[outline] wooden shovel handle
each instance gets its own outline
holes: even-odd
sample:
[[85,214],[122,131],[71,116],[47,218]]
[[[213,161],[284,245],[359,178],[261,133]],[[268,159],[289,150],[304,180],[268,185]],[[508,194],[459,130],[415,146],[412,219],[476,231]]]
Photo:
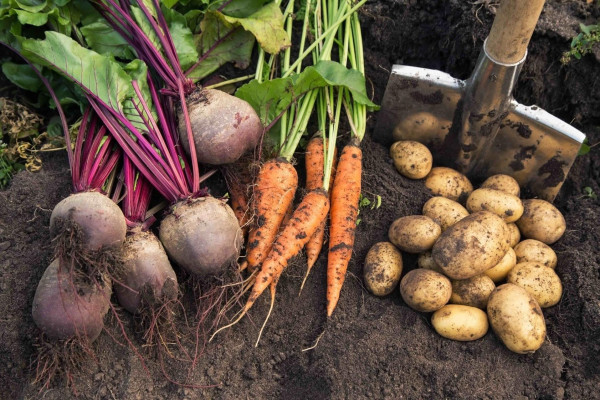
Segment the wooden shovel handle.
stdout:
[[486,47],[487,53],[496,61],[507,64],[513,64],[522,60],[526,53],[526,50],[543,7],[545,0],[502,0],[499,7],[489,35],[487,40]]

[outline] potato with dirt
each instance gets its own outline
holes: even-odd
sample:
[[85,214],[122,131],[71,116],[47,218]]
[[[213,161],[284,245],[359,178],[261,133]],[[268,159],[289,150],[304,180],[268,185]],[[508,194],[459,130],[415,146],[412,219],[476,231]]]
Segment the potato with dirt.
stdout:
[[517,285],[523,288],[535,298],[541,308],[547,308],[556,305],[562,297],[563,287],[560,279],[553,269],[536,262],[524,262],[516,265],[509,273],[507,277],[507,282]]
[[448,303],[452,292],[452,288],[450,280],[443,275],[434,271],[425,269],[416,269],[407,273],[401,281],[400,286],[400,292],[403,299],[409,307],[417,311],[426,312],[436,311]]
[[507,225],[509,229],[510,233],[510,247],[514,247],[520,242],[521,238],[521,234],[519,230],[519,229],[515,223],[508,223]]
[[377,296],[384,296],[390,294],[396,287],[400,279],[403,267],[402,255],[391,242],[380,242],[373,245],[367,254],[363,270],[365,285],[370,292]]
[[562,237],[566,229],[566,222],[561,212],[552,204],[544,200],[538,199],[523,200],[524,212],[520,219],[516,221],[517,226],[524,237],[537,240],[549,245],[554,243]]
[[429,251],[419,254],[417,262],[419,268],[427,269],[432,270],[439,273],[444,274],[443,270],[436,264],[432,257],[431,251]]
[[393,144],[390,149],[390,155],[392,158],[395,166],[400,174],[410,179],[421,179],[426,177],[431,170],[433,162],[433,158],[431,153],[427,147],[421,143],[416,141],[398,141]]
[[509,350],[522,354],[533,353],[541,347],[546,337],[546,326],[544,317],[541,309],[534,297],[521,287],[511,283],[506,283],[496,288],[488,300],[487,312],[490,324],[493,330]]
[[485,211],[489,211],[498,215],[507,223],[511,223],[517,221],[523,213],[523,205],[520,199],[516,196],[498,190],[486,188],[481,188],[473,191],[469,196],[466,203],[466,207],[469,212]]
[[474,277],[462,280],[452,280],[452,294],[450,299],[450,303],[455,304],[468,306],[485,309],[490,295],[496,287],[492,279],[486,275],[482,274]]
[[401,250],[410,253],[421,253],[430,250],[442,232],[441,227],[430,218],[426,216],[418,215],[400,217],[394,221],[390,227],[388,233],[389,240]]
[[479,308],[464,305],[448,304],[433,313],[431,320],[432,325],[438,334],[449,339],[459,341],[473,341],[485,336],[489,328],[487,314]]
[[425,185],[431,192],[435,196],[440,196],[445,197],[463,204],[474,189],[469,179],[464,175],[453,169],[445,167],[434,167],[425,179]]
[[547,267],[554,269],[557,264],[557,255],[551,247],[540,241],[532,239],[527,239],[517,244],[514,248],[517,263],[528,262],[537,262]]
[[450,199],[440,196],[435,196],[428,200],[424,205],[422,211],[423,215],[430,217],[440,226],[443,231],[457,222],[469,215],[469,211],[459,203]]
[[485,188],[498,190],[512,195],[518,197],[520,196],[520,187],[517,181],[512,177],[508,175],[502,174],[498,174],[489,177],[481,184],[480,188]]
[[497,283],[505,280],[508,274],[516,264],[516,256],[515,252],[511,247],[507,252],[500,262],[493,267],[483,272],[485,275],[491,278],[494,283]]
[[453,279],[467,279],[480,274],[493,267],[501,261],[510,247],[508,227],[501,218],[490,211],[480,211],[463,219],[442,233],[434,245],[432,251],[433,260],[441,267],[447,277]]

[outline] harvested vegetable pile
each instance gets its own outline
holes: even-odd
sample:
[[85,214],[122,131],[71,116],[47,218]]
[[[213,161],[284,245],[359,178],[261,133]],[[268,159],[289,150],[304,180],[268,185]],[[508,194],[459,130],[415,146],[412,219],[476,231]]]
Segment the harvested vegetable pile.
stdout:
[[[427,319],[407,307],[396,291],[381,301],[362,289],[361,269],[368,250],[376,242],[386,240],[388,227],[398,216],[417,214],[430,196],[419,183],[399,178],[386,149],[370,141],[369,128],[361,146],[363,153],[363,196],[376,205],[376,197],[381,195],[381,207],[361,206],[353,254],[339,302],[316,349],[306,351],[322,331],[326,291],[325,274],[326,256],[322,254],[312,269],[299,298],[297,292],[307,271],[303,256],[293,260],[278,282],[277,299],[258,348],[253,347],[270,302],[268,296],[259,297],[245,320],[214,337],[189,379],[193,383],[218,385],[207,389],[182,388],[165,381],[159,363],[149,360],[144,368],[135,354],[114,342],[109,335],[118,333],[110,316],[106,320],[107,330],[93,343],[98,349],[96,360],[85,363],[85,373],[74,381],[84,398],[233,398],[247,392],[258,398],[273,397],[297,398],[386,397],[430,398],[451,397],[484,398],[541,397],[594,398],[598,382],[597,365],[600,312],[598,308],[596,244],[600,236],[595,226],[600,215],[600,207],[592,195],[600,190],[596,172],[600,164],[595,148],[578,159],[556,204],[566,217],[568,231],[554,246],[558,259],[557,272],[563,281],[565,294],[561,303],[547,310],[548,339],[534,355],[518,355],[507,350],[492,333],[473,343],[463,344],[437,336]],[[48,233],[50,209],[72,190],[65,156],[53,155],[44,158],[44,168],[38,175],[19,173],[7,191],[0,192],[1,201],[8,206],[0,211],[0,224],[3,274],[0,287],[3,297],[3,373],[1,384],[20,397],[69,398],[72,392],[60,385],[38,395],[39,386],[31,385],[28,364],[36,350],[31,345],[37,333],[29,313],[37,282],[54,255]],[[466,73],[477,52],[472,36],[480,43],[488,29],[491,16],[489,8],[451,2],[443,4],[426,1],[418,4],[377,2],[368,5],[362,16],[367,75],[374,84],[376,103],[381,97],[388,73],[378,67],[388,68],[402,56],[404,63],[444,69],[457,76]],[[591,55],[562,69],[554,63],[576,31],[556,31],[551,21],[585,20],[592,8],[551,2],[531,45],[531,61],[517,92],[519,102],[535,103],[568,119],[579,113],[584,131],[590,134],[590,143],[596,143],[597,99],[591,92],[598,65]],[[187,368],[179,369],[174,361],[165,362],[174,378],[187,378]],[[134,336],[134,319],[122,312],[125,331]],[[415,269],[417,257],[404,257],[404,272]],[[341,144],[347,140],[349,128],[341,128]],[[567,108],[559,110],[568,97]],[[554,97],[561,92],[560,104]]]

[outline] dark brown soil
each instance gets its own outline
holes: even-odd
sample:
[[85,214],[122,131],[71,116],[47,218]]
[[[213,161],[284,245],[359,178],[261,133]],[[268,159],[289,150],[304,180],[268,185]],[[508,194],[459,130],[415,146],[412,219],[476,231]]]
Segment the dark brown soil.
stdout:
[[[441,338],[432,329],[428,315],[409,310],[396,292],[382,299],[370,295],[362,286],[362,267],[367,251],[375,242],[386,240],[388,227],[397,217],[418,213],[429,196],[419,181],[410,181],[399,176],[389,161],[388,150],[367,137],[364,143],[363,195],[371,199],[382,196],[380,209],[362,208],[354,255],[340,301],[332,319],[325,325],[325,256],[321,257],[299,298],[298,291],[304,272],[304,258],[298,258],[282,277],[274,311],[257,349],[253,346],[268,306],[268,295],[257,302],[249,317],[211,342],[188,383],[215,386],[204,389],[185,388],[167,382],[158,363],[147,357],[145,367],[134,352],[116,343],[109,334],[118,332],[113,318],[108,318],[108,327],[94,345],[98,358],[87,363],[87,369],[76,374],[75,387],[81,397],[93,399],[230,399],[249,398],[320,399],[334,398],[589,399],[600,398],[600,311],[599,200],[583,195],[584,186],[600,194],[600,150],[595,148],[577,160],[556,203],[567,219],[567,232],[553,247],[558,255],[558,273],[564,285],[564,296],[558,305],[544,311],[548,329],[547,342],[533,355],[518,355],[507,350],[492,332],[476,342],[462,343]],[[33,384],[29,365],[36,352],[33,345],[39,333],[31,318],[31,306],[36,285],[52,256],[48,228],[51,208],[70,192],[69,173],[65,155],[45,156],[43,170],[37,174],[19,173],[7,190],[0,193],[0,397],[62,399],[74,397],[73,391],[59,382],[46,391]],[[459,78],[467,78],[492,21],[493,1],[380,0],[371,2],[362,13],[368,71],[376,102],[381,100],[391,65],[396,62],[444,70]],[[530,51],[515,94],[519,102],[538,105],[586,132],[592,144],[600,141],[600,63],[592,54],[563,67],[559,60],[577,31],[578,22],[593,23],[600,13],[596,5],[577,0],[548,2],[531,42]],[[170,360],[165,367],[175,377],[184,380],[187,366]],[[126,330],[136,342],[132,318],[122,313]],[[316,348],[304,352],[325,328],[325,333]],[[416,258],[405,256],[406,270],[415,268]]]

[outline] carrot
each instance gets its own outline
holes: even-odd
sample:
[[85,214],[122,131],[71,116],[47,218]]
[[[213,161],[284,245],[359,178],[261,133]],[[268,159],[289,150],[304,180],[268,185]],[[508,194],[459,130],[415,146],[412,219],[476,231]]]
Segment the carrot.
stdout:
[[355,237],[356,223],[361,185],[362,154],[358,140],[354,140],[345,146],[339,160],[331,196],[330,231],[327,277],[327,317],[331,316],[338,302],[345,275],[351,257]]
[[[323,187],[324,168],[324,144],[322,136],[314,136],[309,142],[306,149],[305,161],[306,175],[306,189],[311,190]],[[299,291],[301,291],[312,268],[316,262],[321,251],[324,242],[326,225],[327,219],[324,219],[320,226],[307,243],[305,249],[307,260],[307,270]],[[336,153],[334,151],[334,160],[331,167],[332,171],[332,176],[335,166]],[[330,192],[333,181],[331,179],[329,190]]]
[[270,285],[272,281],[277,280],[289,262],[291,258],[299,253],[309,239],[314,233],[320,224],[326,217],[329,210],[329,201],[326,190],[320,189],[316,189],[306,194],[303,199],[294,212],[289,223],[273,244],[272,248],[258,273],[250,296],[242,312],[243,313],[247,312],[252,306],[261,293]]
[[296,170],[287,160],[279,158],[267,161],[263,166],[258,174],[256,185],[254,189],[254,200],[255,224],[249,234],[246,259],[250,273],[265,260],[275,239],[286,212],[292,203],[297,186],[298,179]]

